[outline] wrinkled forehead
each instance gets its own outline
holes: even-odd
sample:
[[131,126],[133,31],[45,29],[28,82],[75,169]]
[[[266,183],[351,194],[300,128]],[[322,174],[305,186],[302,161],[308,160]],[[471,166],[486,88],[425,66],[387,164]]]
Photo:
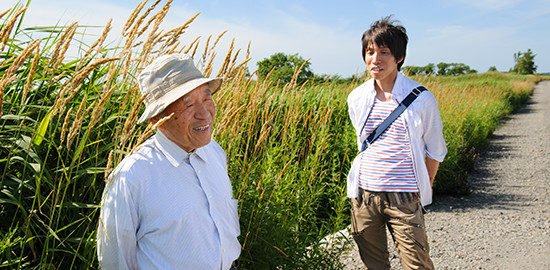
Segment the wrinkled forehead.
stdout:
[[211,96],[212,94],[212,92],[210,88],[208,83],[205,83],[186,94],[184,96],[179,99],[184,102],[188,101],[191,97],[191,95],[197,94],[201,94],[201,96]]

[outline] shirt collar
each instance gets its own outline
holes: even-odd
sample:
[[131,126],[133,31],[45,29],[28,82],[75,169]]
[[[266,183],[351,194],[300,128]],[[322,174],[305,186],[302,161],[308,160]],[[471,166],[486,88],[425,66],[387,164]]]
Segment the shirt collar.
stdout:
[[[397,75],[395,82],[394,87],[392,91],[392,95],[397,102],[401,102],[408,93],[407,90],[402,87],[403,83],[403,79],[406,77],[400,72],[398,72]],[[409,89],[409,91],[411,90],[413,89]]]
[[[397,103],[401,102],[408,93],[402,86],[404,78],[407,78],[400,72],[398,72],[396,78],[392,91],[392,97]],[[376,93],[375,86],[375,81],[376,80],[372,79],[368,81],[367,80],[368,86],[374,94]]]
[[168,160],[174,167],[178,167],[184,161],[194,155],[196,155],[205,161],[207,161],[206,153],[203,147],[197,149],[193,152],[189,153],[183,149],[175,143],[166,137],[166,135],[161,132],[158,128],[155,137],[157,146],[160,151]]

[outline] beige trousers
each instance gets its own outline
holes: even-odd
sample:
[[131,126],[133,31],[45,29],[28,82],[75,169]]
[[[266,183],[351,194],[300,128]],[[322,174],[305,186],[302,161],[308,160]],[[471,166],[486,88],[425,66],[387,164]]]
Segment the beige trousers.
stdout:
[[359,248],[360,256],[367,269],[390,269],[389,256],[385,227],[387,227],[392,236],[396,250],[399,256],[403,269],[435,269],[429,255],[429,248],[424,223],[423,209],[417,193],[372,192],[360,189],[358,198],[352,198],[352,235]]

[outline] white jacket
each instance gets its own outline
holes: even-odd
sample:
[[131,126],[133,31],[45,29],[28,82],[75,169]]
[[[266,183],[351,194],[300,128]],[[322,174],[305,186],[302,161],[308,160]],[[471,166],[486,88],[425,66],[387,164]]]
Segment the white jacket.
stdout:
[[[447,152],[445,141],[443,135],[443,126],[435,97],[430,91],[423,91],[416,99],[403,113],[407,130],[407,134],[410,140],[414,170],[420,193],[421,202],[424,207],[432,202],[432,190],[427,169],[425,163],[425,159],[426,155],[432,159],[442,162]],[[376,92],[373,78],[358,87],[351,92],[348,97],[348,104],[349,116],[356,131],[358,148],[360,150],[363,142],[369,134],[363,133],[363,126],[369,114],[375,100]],[[401,102],[413,89],[420,85],[418,82],[408,78],[399,72],[396,79],[392,93],[392,99],[397,103]],[[360,158],[356,157],[352,164],[347,180],[347,194],[349,198],[356,198],[358,195],[358,182]]]

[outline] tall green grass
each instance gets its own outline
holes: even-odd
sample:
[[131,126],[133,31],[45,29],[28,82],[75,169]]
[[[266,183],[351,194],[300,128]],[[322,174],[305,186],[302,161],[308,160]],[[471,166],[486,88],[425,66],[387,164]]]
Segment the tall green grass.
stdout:
[[[0,122],[0,172],[1,176],[0,219],[0,267],[25,269],[76,268],[96,268],[98,263],[95,253],[95,231],[97,226],[98,206],[104,186],[104,178],[124,156],[152,133],[152,127],[135,126],[140,110],[141,101],[135,78],[140,69],[158,55],[181,51],[198,55],[199,40],[182,46],[178,40],[195,17],[179,27],[166,31],[159,28],[171,2],[157,8],[158,1],[149,6],[141,3],[131,15],[123,31],[118,45],[106,47],[104,43],[110,33],[110,21],[94,43],[88,46],[75,38],[90,30],[75,23],[69,26],[23,29],[19,27],[25,8],[18,6],[3,14],[0,61],[0,95],[3,107]],[[210,36],[206,42],[200,63],[205,73],[211,72],[211,59],[216,52]],[[228,59],[221,75],[229,74],[240,67],[230,60],[237,53],[231,49],[226,54]],[[78,49],[78,57],[74,59],[66,55],[70,48]]]
[[[0,268],[21,269],[97,268],[95,235],[99,210],[98,206],[104,186],[105,177],[125,155],[153,133],[153,127],[134,125],[142,109],[135,77],[154,57],[173,52],[184,52],[194,55],[197,63],[207,76],[213,75],[212,61],[217,54],[216,45],[224,33],[216,38],[196,38],[191,44],[179,44],[180,37],[195,17],[178,28],[162,31],[161,23],[170,5],[169,1],[161,8],[158,1],[149,6],[141,3],[129,17],[118,45],[104,45],[110,31],[109,24],[92,46],[75,39],[88,29],[77,24],[60,27],[23,29],[19,27],[25,11],[18,6],[1,15],[0,46],[0,100],[2,105],[0,123]],[[217,75],[226,78],[221,90],[215,97],[218,110],[214,137],[227,152],[229,172],[239,204],[243,251],[240,260],[242,269],[339,269],[338,249],[327,250],[317,247],[321,238],[347,226],[349,218],[348,201],[345,197],[345,178],[351,161],[357,153],[354,132],[348,120],[346,96],[361,81],[340,85],[320,82],[297,85],[294,81],[285,85],[247,75],[246,62],[237,62],[238,55],[245,53],[231,46],[223,54],[225,60]],[[436,180],[436,191],[443,192],[465,189],[468,169],[477,151],[498,124],[500,118],[514,109],[529,97],[537,77],[490,73],[455,77],[418,77],[438,98],[445,127],[445,136],[450,151]],[[80,48],[77,59],[66,56],[67,49]]]
[[347,204],[345,197],[345,177],[350,158],[355,156],[353,133],[347,121],[347,108],[344,97],[350,88],[337,88],[332,85],[322,85],[298,87],[292,84],[281,87],[270,86],[269,81],[261,83],[241,83],[244,78],[236,84],[229,84],[219,98],[218,103],[220,114],[215,137],[225,148],[229,158],[229,173],[234,183],[236,197],[240,203],[240,217],[243,234],[241,241],[244,248],[241,261],[252,269],[271,269],[279,265],[294,269],[298,267],[310,269],[329,269],[338,265],[337,255],[328,253],[316,253],[307,248],[327,234],[344,227],[348,223]]

